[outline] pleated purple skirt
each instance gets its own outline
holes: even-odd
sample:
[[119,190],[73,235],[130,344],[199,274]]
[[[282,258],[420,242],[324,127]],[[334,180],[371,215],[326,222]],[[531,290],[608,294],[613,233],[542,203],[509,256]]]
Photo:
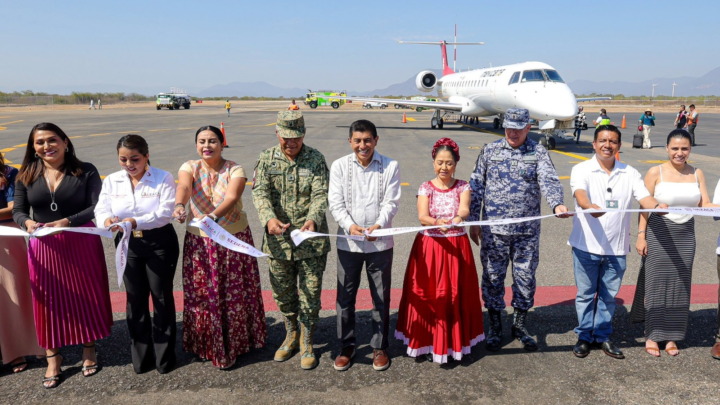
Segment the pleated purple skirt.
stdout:
[[[66,232],[37,238],[31,238],[28,247],[28,257],[35,323],[39,345],[46,349],[53,349],[100,339],[109,335],[113,323],[107,271],[102,243],[99,236]],[[82,226],[95,226],[91,222]]]

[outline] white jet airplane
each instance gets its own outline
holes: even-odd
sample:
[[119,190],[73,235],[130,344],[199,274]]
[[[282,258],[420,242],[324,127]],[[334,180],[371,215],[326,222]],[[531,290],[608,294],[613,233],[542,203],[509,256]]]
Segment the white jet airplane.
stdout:
[[540,140],[541,144],[550,150],[555,148],[555,136],[565,139],[573,139],[574,119],[578,111],[577,102],[606,99],[610,97],[583,98],[577,99],[553,66],[540,62],[527,62],[455,73],[448,65],[446,45],[481,45],[485,43],[431,42],[413,42],[397,41],[402,44],[440,45],[442,52],[443,74],[439,79],[433,71],[428,70],[420,72],[416,77],[416,86],[420,91],[428,93],[437,89],[439,96],[448,101],[423,101],[354,97],[344,97],[348,100],[381,102],[426,108],[435,110],[431,120],[431,127],[442,129],[446,115],[458,113],[468,117],[482,117],[495,116],[492,126],[496,129],[502,125],[504,114],[508,108],[528,108],[531,118],[538,121],[538,128],[543,136]]

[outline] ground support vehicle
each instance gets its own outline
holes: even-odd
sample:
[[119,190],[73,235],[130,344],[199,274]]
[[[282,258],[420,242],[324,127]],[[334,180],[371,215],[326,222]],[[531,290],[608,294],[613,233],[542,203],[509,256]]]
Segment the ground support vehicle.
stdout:
[[335,98],[335,96],[339,96],[346,97],[347,95],[345,91],[338,92],[332,91],[313,91],[309,90],[307,94],[304,103],[314,109],[320,106],[331,106],[335,109],[339,108],[341,105],[345,104],[346,100]]
[[376,102],[368,101],[363,104],[363,108],[366,109],[378,108],[383,109],[387,108],[388,104],[384,102]]
[[180,107],[184,107],[185,109],[189,109],[191,105],[191,98],[187,94],[181,93],[158,93],[156,101],[156,109],[159,110],[164,107],[166,107],[171,110],[176,109],[180,109]]

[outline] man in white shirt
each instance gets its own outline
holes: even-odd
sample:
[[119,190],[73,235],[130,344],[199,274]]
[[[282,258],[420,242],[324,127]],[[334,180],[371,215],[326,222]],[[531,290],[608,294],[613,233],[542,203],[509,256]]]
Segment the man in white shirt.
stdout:
[[[363,236],[379,228],[391,227],[393,218],[397,212],[401,194],[400,172],[398,162],[376,152],[375,148],[379,139],[375,125],[367,120],[358,120],[351,124],[349,132],[349,142],[353,152],[335,161],[331,166],[328,198],[330,211],[339,227],[338,233]],[[386,353],[388,345],[391,275],[393,253],[393,236],[374,238],[367,236],[363,242],[337,237],[338,260],[337,269],[337,319],[338,337],[343,347],[334,364],[335,370],[344,371],[350,367],[355,351],[355,305],[363,264],[366,269],[373,305],[372,317],[373,337],[370,344],[374,350],[373,368],[378,371],[387,369],[390,363]]]
[[[573,229],[568,243],[572,248],[575,277],[578,291],[575,303],[579,324],[575,331],[578,335],[578,341],[573,350],[574,355],[581,358],[588,355],[591,344],[600,345],[605,354],[614,358],[624,358],[623,353],[609,340],[612,332],[612,318],[616,306],[615,297],[619,290],[626,267],[626,256],[630,249],[630,213],[618,212],[614,213],[577,214],[574,218]],[[617,127],[610,125],[600,125],[595,131],[593,143],[595,154],[590,160],[577,165],[572,169],[570,183],[576,203],[576,211],[594,209],[603,210],[632,208],[632,199],[637,200],[643,209],[667,208],[667,204],[658,204],[648,191],[639,172],[630,166],[614,159],[621,146],[621,134]]]

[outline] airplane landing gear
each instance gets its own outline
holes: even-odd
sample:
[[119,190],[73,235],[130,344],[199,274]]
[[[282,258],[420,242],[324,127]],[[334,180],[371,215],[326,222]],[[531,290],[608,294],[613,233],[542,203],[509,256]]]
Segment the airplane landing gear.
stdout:
[[502,126],[504,119],[504,114],[499,114],[498,117],[493,120],[493,127],[494,129],[498,129]]
[[434,129],[443,129],[444,121],[441,117],[440,114],[440,110],[435,110],[431,119],[431,128]]
[[556,143],[555,139],[551,136],[544,134],[543,135],[538,142],[548,150],[554,150],[556,147]]

